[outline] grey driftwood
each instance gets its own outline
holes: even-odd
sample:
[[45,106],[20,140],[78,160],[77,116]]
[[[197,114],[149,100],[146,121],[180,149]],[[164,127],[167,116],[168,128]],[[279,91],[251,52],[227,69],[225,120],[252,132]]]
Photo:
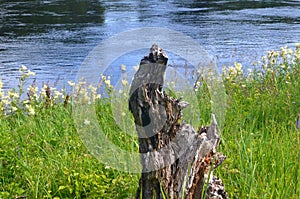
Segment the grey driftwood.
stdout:
[[187,106],[186,102],[170,97],[164,92],[163,87],[168,58],[165,52],[158,46],[154,44],[151,48],[149,55],[144,57],[140,62],[140,66],[134,77],[130,91],[129,108],[134,117],[135,124],[139,139],[139,149],[142,167],[142,173],[139,183],[139,187],[136,194],[136,198],[149,199],[155,198],[160,199],[164,197],[171,199],[183,198],[187,199],[210,198],[228,198],[221,180],[213,175],[213,170],[224,161],[225,156],[216,152],[220,137],[217,131],[217,122],[213,114],[211,126],[200,128],[197,132],[190,124],[180,123],[182,115],[182,109]]

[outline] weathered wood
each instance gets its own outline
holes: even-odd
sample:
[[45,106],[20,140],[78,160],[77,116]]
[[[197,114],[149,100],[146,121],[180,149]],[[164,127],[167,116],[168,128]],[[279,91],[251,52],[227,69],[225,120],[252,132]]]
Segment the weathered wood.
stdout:
[[196,132],[191,125],[179,122],[182,115],[182,109],[188,104],[177,99],[170,97],[163,91],[163,87],[168,58],[162,49],[155,44],[150,48],[150,53],[141,60],[139,69],[136,73],[133,80],[130,91],[129,108],[134,117],[136,128],[139,138],[139,151],[141,155],[142,173],[136,198],[163,198],[163,194],[167,195],[169,199],[183,198],[192,199],[201,198],[205,181],[209,181],[206,198],[214,198],[217,193],[220,198],[228,198],[222,183],[217,177],[213,176],[211,171],[225,160],[225,156],[216,152],[220,137],[217,131],[217,122],[212,114],[212,124],[208,127],[203,127]]

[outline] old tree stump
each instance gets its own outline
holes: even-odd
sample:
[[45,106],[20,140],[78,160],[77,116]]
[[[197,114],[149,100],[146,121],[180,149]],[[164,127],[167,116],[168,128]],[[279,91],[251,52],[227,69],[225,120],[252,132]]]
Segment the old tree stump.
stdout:
[[[139,149],[142,167],[142,172],[136,197],[146,199],[154,198],[159,199],[165,197],[172,199],[183,198],[187,199],[210,198],[228,198],[227,194],[220,179],[213,175],[212,171],[225,160],[225,156],[216,152],[220,137],[217,131],[217,123],[213,114],[211,125],[200,129],[197,132],[191,125],[178,122],[182,115],[181,111],[188,103],[170,97],[163,91],[163,87],[168,58],[164,51],[155,44],[150,48],[150,53],[141,60],[139,68],[134,77],[130,90],[129,108],[134,117],[135,124],[139,139]],[[210,182],[205,186],[206,181]]]

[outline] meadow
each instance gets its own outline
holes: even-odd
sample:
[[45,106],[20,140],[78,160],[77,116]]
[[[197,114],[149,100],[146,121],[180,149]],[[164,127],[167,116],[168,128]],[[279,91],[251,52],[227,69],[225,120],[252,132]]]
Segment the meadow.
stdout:
[[[59,90],[46,84],[40,86],[35,82],[30,82],[29,88],[24,86],[35,73],[22,66],[20,73],[19,88],[4,91],[1,80],[0,82],[0,198],[133,198],[138,184],[139,175],[123,172],[110,167],[102,163],[90,153],[80,138],[72,114],[74,103],[90,103],[95,107],[99,123],[107,126],[104,130],[106,136],[116,145],[125,150],[132,151],[138,151],[137,137],[121,133],[121,129],[115,124],[113,109],[110,103],[109,95],[105,97],[97,94],[97,88],[86,86],[81,82],[67,82],[74,90],[70,93],[63,89]],[[277,51],[270,51],[254,64],[253,68],[248,70],[240,64],[236,63],[223,69],[222,77],[225,88],[227,101],[224,127],[220,133],[222,138],[219,150],[228,157],[225,161],[217,170],[215,174],[222,179],[230,198],[300,198],[300,132],[297,126],[297,118],[300,113],[300,43],[295,48],[291,49],[284,47]],[[210,123],[211,105],[210,97],[207,87],[203,79],[199,78],[200,83],[195,91],[201,112],[201,119],[198,124],[206,125]],[[102,85],[107,88],[109,94],[112,89],[109,80],[103,77]],[[84,124],[89,126],[89,121],[85,120]],[[189,102],[188,95],[184,101]],[[124,80],[123,85],[128,86]]]

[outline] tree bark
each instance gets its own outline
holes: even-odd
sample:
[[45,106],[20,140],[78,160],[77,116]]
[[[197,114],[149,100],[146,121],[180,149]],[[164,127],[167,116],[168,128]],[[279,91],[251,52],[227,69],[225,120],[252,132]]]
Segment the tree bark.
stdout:
[[[154,44],[150,49],[150,53],[141,60],[139,68],[134,77],[130,90],[129,108],[133,115],[139,139],[139,150],[141,158],[142,172],[139,183],[139,187],[136,194],[136,198],[150,199],[151,198],[161,199],[165,196],[170,199],[184,198],[189,199],[199,199],[203,196],[207,198],[228,198],[221,180],[212,174],[212,171],[225,160],[225,156],[216,152],[220,137],[217,131],[217,123],[213,114],[211,126],[201,128],[197,132],[191,125],[179,122],[182,115],[182,109],[187,106],[187,103],[168,96],[163,90],[164,81],[168,58],[166,54],[161,48]],[[205,189],[205,182],[209,182]],[[206,194],[203,194],[204,190]]]

